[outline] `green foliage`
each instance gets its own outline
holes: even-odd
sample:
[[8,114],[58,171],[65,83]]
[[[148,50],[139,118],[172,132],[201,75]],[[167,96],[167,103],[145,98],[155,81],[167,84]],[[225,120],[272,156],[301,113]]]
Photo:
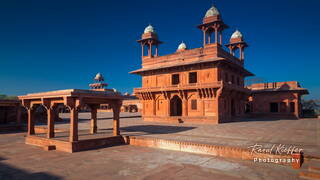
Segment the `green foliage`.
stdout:
[[16,100],[19,98],[16,96],[9,96],[2,94],[0,94],[0,99],[11,100]]
[[314,110],[315,113],[319,115],[320,115],[320,100],[316,100],[310,99],[312,100],[302,100],[302,109],[307,110]]

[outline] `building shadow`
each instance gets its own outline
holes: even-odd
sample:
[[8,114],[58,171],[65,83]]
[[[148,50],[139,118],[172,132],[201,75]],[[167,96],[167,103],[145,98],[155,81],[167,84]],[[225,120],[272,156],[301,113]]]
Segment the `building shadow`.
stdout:
[[[64,178],[45,172],[38,172],[34,173],[23,170],[8,164],[0,162],[0,179],[3,180],[25,180],[23,179],[41,180],[45,179],[46,180],[59,180]],[[1,160],[1,156],[0,158]]]
[[267,122],[278,121],[282,120],[291,121],[300,120],[297,118],[293,118],[295,117],[290,118],[280,117],[270,117],[266,118],[260,117],[257,117],[253,118],[242,118],[234,119],[228,122],[225,123],[231,123],[248,122]]
[[120,128],[121,132],[142,132],[146,134],[168,134],[181,132],[191,130],[197,128],[195,127],[188,127],[174,126],[156,125],[137,125],[133,126],[123,127]]
[[1,124],[0,127],[0,134],[11,134],[25,132],[25,125],[6,125]]
[[[120,120],[123,119],[137,118],[141,118],[143,116],[139,115],[135,115],[137,116],[120,116]],[[62,121],[56,122],[54,123],[61,124],[70,123],[70,119],[68,118],[62,118],[61,117]],[[102,118],[97,118],[97,120],[111,120],[114,118],[112,117],[106,117]],[[90,121],[90,119],[88,118],[79,118],[78,120],[79,122]]]
[[[135,115],[137,116],[120,116],[120,120],[123,119],[137,118],[141,118],[143,116],[139,115]],[[96,118],[99,120],[109,120],[114,118],[112,117],[107,117],[103,118]]]

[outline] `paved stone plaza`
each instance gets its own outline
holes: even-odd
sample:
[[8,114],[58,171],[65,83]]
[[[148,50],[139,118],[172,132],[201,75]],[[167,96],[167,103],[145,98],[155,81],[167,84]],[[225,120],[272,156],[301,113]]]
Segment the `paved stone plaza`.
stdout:
[[[121,113],[120,128],[122,135],[146,136],[164,139],[170,139],[188,141],[210,144],[221,145],[225,145],[246,148],[257,143],[266,146],[277,144],[293,145],[304,149],[305,154],[320,157],[320,120],[310,119],[291,120],[271,119],[247,119],[237,122],[226,123],[217,125],[197,124],[179,124],[159,123],[142,121],[138,113]],[[105,132],[112,132],[112,113],[104,112],[98,114],[98,131],[102,134]],[[79,129],[89,132],[90,127],[90,113],[81,113],[79,116]],[[56,128],[69,130],[69,123],[61,123],[55,126]],[[69,114],[62,114],[61,116],[68,122]]]
[[283,177],[287,177],[291,179],[298,179],[298,170],[294,170],[289,166],[285,166],[228,159],[214,157],[187,153],[132,146],[127,145],[80,152],[71,154],[57,151],[45,151],[38,147],[28,145],[24,144],[24,140],[23,133],[0,134],[0,180],[23,179],[122,179],[220,179],[236,179],[283,179]]
[[[284,179],[299,179],[297,174],[307,168],[310,162],[305,163],[299,171],[287,166],[264,163],[255,163],[251,161],[230,159],[212,156],[165,150],[160,149],[125,145],[73,153],[68,153],[56,151],[45,151],[41,148],[24,144],[24,133],[1,133],[0,138],[0,179],[87,179],[91,178],[100,179],[215,179]],[[247,120],[247,122],[237,122],[214,125],[184,124],[173,124],[151,123],[142,121],[138,113],[121,113],[120,128],[122,135],[129,135],[153,137],[167,139],[172,139],[224,145],[246,147],[254,143],[267,144],[278,143],[293,144],[303,148],[307,154],[318,155],[319,145],[319,121],[310,119],[300,120]],[[98,136],[105,136],[112,133],[112,113],[98,113]],[[90,127],[89,113],[81,113],[79,127],[80,140],[88,135]],[[55,129],[69,129],[68,119],[69,114],[59,114],[65,121],[56,124]],[[57,133],[57,138],[64,138],[64,133]]]

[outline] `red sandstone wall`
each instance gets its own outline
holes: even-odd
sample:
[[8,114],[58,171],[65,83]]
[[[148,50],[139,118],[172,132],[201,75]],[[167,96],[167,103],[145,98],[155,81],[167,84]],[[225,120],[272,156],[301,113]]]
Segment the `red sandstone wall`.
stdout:
[[[300,116],[301,112],[300,97],[298,93],[288,92],[267,92],[263,93],[259,93],[253,94],[253,95],[250,102],[251,102],[251,110],[253,114],[261,114],[265,116],[284,117],[294,117],[298,118]],[[270,112],[270,103],[278,103],[278,110],[280,112]],[[290,102],[294,102],[295,103],[294,112],[290,112]],[[280,105],[282,101],[284,104],[284,106]]]

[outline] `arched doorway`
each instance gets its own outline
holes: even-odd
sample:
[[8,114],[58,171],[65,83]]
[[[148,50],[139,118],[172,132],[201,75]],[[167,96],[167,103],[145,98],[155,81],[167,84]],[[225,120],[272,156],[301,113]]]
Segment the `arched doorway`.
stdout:
[[170,116],[182,116],[182,101],[176,94],[170,101]]

